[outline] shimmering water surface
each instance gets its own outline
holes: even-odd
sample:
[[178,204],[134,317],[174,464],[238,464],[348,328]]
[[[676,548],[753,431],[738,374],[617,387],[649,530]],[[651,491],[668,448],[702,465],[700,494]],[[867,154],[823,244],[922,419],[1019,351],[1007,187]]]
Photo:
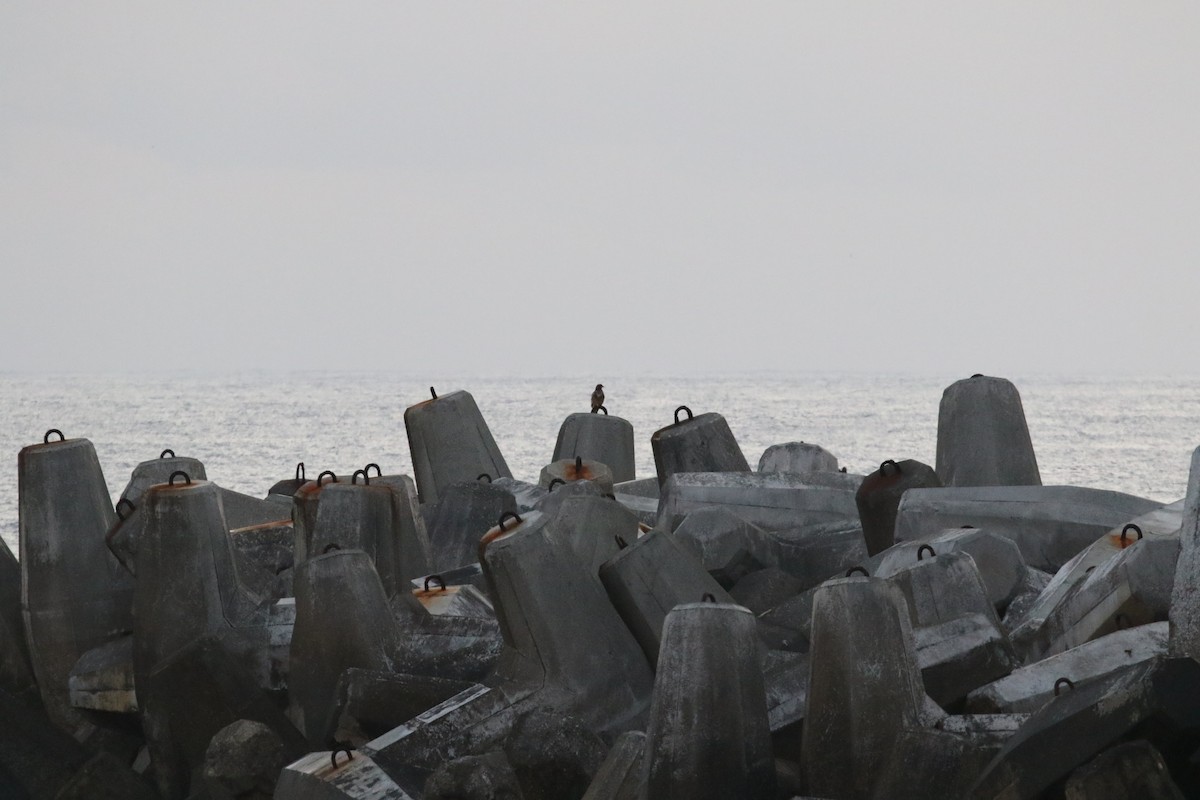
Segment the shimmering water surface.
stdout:
[[[60,428],[69,438],[86,437],[95,445],[112,495],[117,498],[137,462],[157,457],[164,448],[204,461],[209,478],[231,489],[262,496],[277,479],[292,477],[296,462],[305,461],[310,477],[327,468],[346,475],[369,461],[379,463],[386,472],[411,472],[403,409],[428,397],[430,380],[383,373],[78,375],[10,374],[0,375],[0,447],[9,465],[0,473],[0,534],[16,552],[18,521],[16,454],[25,445],[41,441],[47,428]],[[654,475],[650,434],[672,421],[674,407],[685,403],[696,413],[715,411],[724,415],[753,467],[768,444],[797,440],[819,443],[853,472],[870,472],[885,458],[913,458],[934,464],[938,406],[943,389],[961,376],[876,376],[845,374],[767,374],[693,378],[600,376],[568,378],[443,378],[433,381],[440,393],[463,388],[473,393],[515,477],[533,481],[552,454],[558,429],[566,414],[587,410],[594,383],[604,382],[609,412],[630,420],[635,429],[638,475]],[[1009,376],[1021,391],[1043,481],[1118,490],[1167,502],[1184,495],[1191,450],[1200,443],[1200,378],[1058,378]]]

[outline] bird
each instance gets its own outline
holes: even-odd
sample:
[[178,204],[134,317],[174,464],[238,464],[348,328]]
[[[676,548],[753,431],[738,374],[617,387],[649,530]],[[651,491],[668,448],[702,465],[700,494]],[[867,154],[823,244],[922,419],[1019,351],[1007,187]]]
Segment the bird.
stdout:
[[598,411],[603,405],[605,398],[602,384],[597,384],[591,396],[591,413],[597,413]]

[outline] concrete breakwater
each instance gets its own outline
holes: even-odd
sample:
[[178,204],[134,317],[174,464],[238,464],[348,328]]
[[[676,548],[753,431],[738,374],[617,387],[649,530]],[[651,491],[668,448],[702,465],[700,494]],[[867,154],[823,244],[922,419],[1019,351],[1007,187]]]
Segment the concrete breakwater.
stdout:
[[1168,505],[1125,493],[1043,484],[1019,393],[1007,380],[977,375],[947,387],[939,409],[935,465],[890,452],[869,475],[849,473],[820,445],[793,441],[769,447],[754,469],[721,414],[680,405],[649,438],[657,474],[632,475],[634,430],[613,405],[569,415],[541,475],[514,477],[471,394],[435,391],[404,413],[413,475],[390,474],[365,452],[362,467],[345,475],[303,464],[255,497],[229,490],[196,459],[167,450],[137,466],[114,505],[91,442],[53,430],[18,454],[20,559],[0,549],[0,797],[261,798],[590,798],[1001,798],[1182,797],[1200,794],[1200,448],[1193,459],[1186,498]]

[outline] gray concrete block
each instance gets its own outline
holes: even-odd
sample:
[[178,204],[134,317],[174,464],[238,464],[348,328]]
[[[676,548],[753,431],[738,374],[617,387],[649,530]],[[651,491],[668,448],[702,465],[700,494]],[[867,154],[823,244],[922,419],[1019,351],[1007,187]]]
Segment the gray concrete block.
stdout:
[[798,579],[804,589],[812,588],[832,577],[844,575],[849,569],[866,561],[867,553],[860,523],[851,517],[839,520],[768,532],[767,537],[774,552],[776,565]]
[[910,616],[902,591],[889,581],[867,578],[847,578],[827,582],[818,589],[814,597],[810,652],[811,668],[800,762],[808,778],[809,792],[837,798],[869,798],[880,773],[891,757],[900,732],[920,727],[926,701],[912,638]]
[[443,491],[435,512],[428,526],[428,537],[433,551],[432,570],[442,572],[478,562],[478,541],[504,512],[519,512],[513,493],[501,486],[482,479],[449,484]]
[[663,624],[669,612],[679,604],[695,602],[710,596],[718,602],[730,604],[734,602],[696,558],[667,533],[652,531],[629,545],[600,567],[599,576],[613,606],[637,641],[650,664],[656,664],[659,657]]
[[643,757],[645,746],[645,734],[640,731],[631,731],[623,734],[617,738],[581,800],[640,800],[644,787]]
[[1047,658],[1013,670],[1011,674],[973,691],[967,698],[966,709],[978,713],[1031,713],[1037,711],[1054,697],[1058,680],[1065,678],[1077,683],[1107,675],[1116,671],[1165,655],[1167,650],[1167,623],[1160,622],[1114,632]]
[[444,488],[454,483],[476,479],[483,473],[494,478],[513,477],[473,397],[467,391],[454,391],[416,404],[406,409],[404,416],[414,473],[421,502],[435,502]]
[[691,512],[703,507],[725,506],[744,520],[766,530],[785,529],[858,518],[853,488],[835,477],[839,473],[812,473],[805,475],[778,473],[710,473],[676,473],[665,482],[660,499],[658,520],[655,528],[673,532]]
[[722,586],[730,587],[745,575],[776,563],[773,548],[764,531],[745,521],[734,512],[721,506],[700,507],[687,515],[674,531],[676,541],[691,551]]
[[980,614],[965,614],[931,626],[914,629],[914,643],[926,693],[941,706],[948,707],[966,698],[969,692],[1009,674],[1016,665],[1017,661],[1010,642],[994,621]]
[[409,720],[471,688],[475,684],[466,681],[427,675],[416,675],[355,668],[348,668],[342,672],[335,691],[336,703],[334,712],[337,718],[336,728],[331,740],[358,748]]
[[1196,736],[1200,729],[1200,664],[1190,659],[1169,659],[1147,662],[1074,687],[1062,693],[1032,716],[1006,743],[974,785],[968,795],[976,800],[1032,800],[1101,750],[1135,728],[1152,732],[1162,741]]
[[21,607],[21,567],[6,543],[0,539],[0,690],[19,697],[36,696],[38,692],[29,653]]
[[1067,781],[1064,791],[1064,800],[1093,800],[1098,797],[1107,800],[1184,800],[1184,794],[1172,779],[1161,753],[1147,741],[1140,740],[1120,744],[1108,749],[1075,771]]
[[694,603],[677,606],[666,618],[646,739],[644,762],[647,796],[656,798],[721,799],[768,800],[775,797],[775,774],[764,687],[752,615],[741,606],[712,603]]
[[138,710],[133,662],[133,636],[123,636],[96,647],[84,654],[71,670],[68,682],[70,702],[74,707],[114,713],[133,713]]
[[274,796],[275,800],[411,800],[422,795],[421,785],[407,792],[366,753],[356,751],[346,752],[319,751],[306,755],[291,763],[281,772]]
[[933,798],[963,798],[974,780],[985,768],[993,755],[994,748],[967,737],[943,730],[908,729],[901,732],[886,763],[881,767],[872,796],[880,800],[929,800]]
[[953,384],[944,391],[939,408],[936,471],[946,486],[1010,486],[1041,485],[1041,480],[1019,393],[1014,385],[1006,379],[977,375]]
[[876,471],[866,476],[857,490],[855,500],[868,553],[872,557],[895,544],[895,534],[897,510],[905,491],[916,488],[938,488],[943,484],[932,468],[918,461],[909,459],[898,462],[891,460],[884,461]]
[[548,491],[540,486],[509,477],[493,478],[492,484],[511,493],[516,503],[518,513],[523,514],[535,509],[540,501],[548,495]]
[[1067,486],[1001,487],[914,489],[905,493],[898,508],[896,541],[926,540],[948,529],[971,525],[1011,539],[1016,543],[1027,565],[1044,571],[1055,572],[1078,553],[1114,528],[1161,507],[1160,503],[1112,491]]
[[614,481],[611,469],[602,462],[586,460],[580,457],[574,459],[555,461],[542,468],[539,477],[539,485],[550,490],[551,486],[585,480],[595,482],[600,490],[601,494],[614,494]]
[[565,499],[546,526],[547,535],[555,545],[573,553],[591,577],[598,583],[600,566],[618,554],[623,547],[637,540],[639,532],[636,516],[610,498],[593,496],[577,496]]
[[465,755],[447,762],[436,770],[425,783],[423,795],[425,800],[527,800],[514,770],[503,751],[495,750],[479,755]]
[[575,717],[546,709],[534,709],[521,716],[504,742],[503,749],[517,777],[525,800],[554,800],[583,796],[604,761],[608,748],[601,738]]
[[769,446],[760,458],[757,469],[758,472],[785,472],[796,473],[819,472],[837,472],[839,468],[838,459],[831,453],[819,445],[802,442],[789,442]]
[[1171,628],[1171,654],[1182,656],[1186,655],[1200,660],[1200,446],[1193,451],[1186,494],[1181,519],[1180,540],[1181,548],[1176,570],[1169,616]]
[[779,569],[770,567],[747,574],[730,589],[730,595],[736,603],[745,607],[757,616],[781,604],[802,592],[805,587],[800,580]]
[[535,503],[534,509],[550,518],[554,517],[563,503],[572,498],[588,496],[593,497],[602,497],[603,493],[599,485],[592,481],[582,480],[563,485],[557,484]]
[[635,479],[635,455],[633,426],[629,421],[606,413],[574,413],[567,416],[559,430],[552,461],[573,460],[578,457],[608,465],[614,482],[631,481]]
[[52,441],[50,432],[43,443],[24,447],[18,455],[19,519],[21,586],[21,604],[30,657],[43,702],[55,722],[71,730],[82,721],[70,706],[68,688],[69,671],[84,652],[132,629],[132,578],[109,551],[104,538],[116,518],[95,450],[87,439]]
[[210,794],[216,798],[246,799],[253,798],[272,798],[279,774],[288,761],[288,751],[282,739],[269,727],[260,722],[249,720],[238,720],[216,732],[206,751],[203,772],[203,781]]
[[675,410],[674,423],[655,432],[650,439],[660,486],[665,484],[668,478],[677,473],[716,472],[749,472],[750,468],[726,421],[719,413],[706,413],[696,416],[684,405]]

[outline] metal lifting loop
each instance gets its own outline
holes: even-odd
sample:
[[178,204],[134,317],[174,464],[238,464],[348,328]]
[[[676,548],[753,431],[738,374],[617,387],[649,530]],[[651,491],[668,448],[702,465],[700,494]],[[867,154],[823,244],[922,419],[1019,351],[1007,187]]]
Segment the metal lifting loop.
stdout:
[[507,519],[511,518],[515,519],[519,526],[522,521],[521,517],[516,512],[510,511],[505,511],[500,516],[497,525],[503,532],[505,529],[504,524]]
[[446,588],[446,583],[443,577],[439,574],[434,574],[426,577],[424,581],[424,591],[430,591],[430,582],[435,581],[438,585],[439,591],[444,591]]
[[175,458],[176,456],[175,452],[169,448],[165,448],[160,454],[159,458],[162,459],[170,457],[171,458]]
[[488,484],[493,482],[492,476],[488,473],[484,472],[477,476],[477,481],[485,481],[485,479]]
[[607,409],[604,405],[600,405],[593,409],[591,413],[596,413],[602,410],[605,416],[610,415]]
[[364,474],[369,478],[369,472],[373,467],[377,472],[377,477],[382,477],[382,472],[381,468],[377,463],[371,462],[366,465],[363,469]]
[[338,482],[338,478],[334,472],[330,470],[327,470],[320,473],[316,481],[318,487],[323,485],[322,481],[324,477],[328,475],[332,480],[329,482]]
[[322,549],[322,554],[326,554],[330,552],[340,550],[342,549],[340,545],[336,543],[329,543]]
[[58,429],[50,429],[45,433],[43,443],[49,443],[51,434],[58,434],[59,438],[59,441],[65,441],[65,437],[62,431]]
[[344,753],[348,756],[347,764],[354,759],[353,748],[347,745],[337,747],[331,753],[331,762],[332,768],[336,770],[338,768],[337,757],[339,754]]
[[548,492],[552,492],[557,485],[565,485],[566,481],[560,478],[554,477],[549,483],[547,488]]
[[1137,535],[1137,540],[1140,541],[1143,537],[1143,531],[1138,525],[1131,523],[1124,525],[1120,537],[1120,542],[1123,547],[1127,546],[1126,538],[1129,531],[1134,531]]
[[985,376],[981,373],[976,373],[971,376],[972,379],[981,377]]
[[845,576],[849,577],[857,573],[861,573],[865,577],[869,577],[869,573],[867,569],[861,565],[857,565],[852,567],[846,572]]
[[1055,681],[1053,693],[1056,697],[1060,695],[1061,687],[1064,685],[1073,691],[1076,685],[1069,678],[1061,677]]
[[433,385],[428,388],[430,389],[431,399],[438,399],[438,396]]
[[120,520],[123,521],[128,518],[122,513],[122,506],[128,507],[130,513],[136,510],[136,506],[127,498],[121,498],[117,503],[115,507],[115,512]]
[[295,475],[296,480],[302,480],[306,479],[305,466],[304,462],[298,462],[296,466]]
[[701,602],[712,603],[717,603],[717,599],[713,593],[704,593],[701,598]]
[[576,478],[579,478],[583,470],[582,457],[577,455],[575,459]]
[[936,553],[933,547],[927,543],[922,545],[918,548],[917,555],[917,560],[919,561],[923,560],[924,554],[927,550],[931,557],[936,557]]
[[193,482],[188,474],[188,473],[182,470],[176,470],[169,475],[168,485],[174,486],[176,477],[182,477],[188,486]]
[[887,467],[890,466],[896,471],[892,474],[900,474],[902,471],[898,464],[892,459],[884,460],[880,465],[879,472],[881,476],[887,477]]
[[614,535],[614,539],[619,549],[624,549],[628,547],[627,541],[621,535],[617,534],[618,535]]
[[694,418],[693,413],[686,405],[680,405],[674,412],[674,424],[680,424],[679,415],[680,411],[686,411],[689,422]]
[[369,486],[370,480],[365,470],[360,469],[355,471],[352,475],[352,485],[356,485],[358,481],[358,478],[361,474],[364,484]]

